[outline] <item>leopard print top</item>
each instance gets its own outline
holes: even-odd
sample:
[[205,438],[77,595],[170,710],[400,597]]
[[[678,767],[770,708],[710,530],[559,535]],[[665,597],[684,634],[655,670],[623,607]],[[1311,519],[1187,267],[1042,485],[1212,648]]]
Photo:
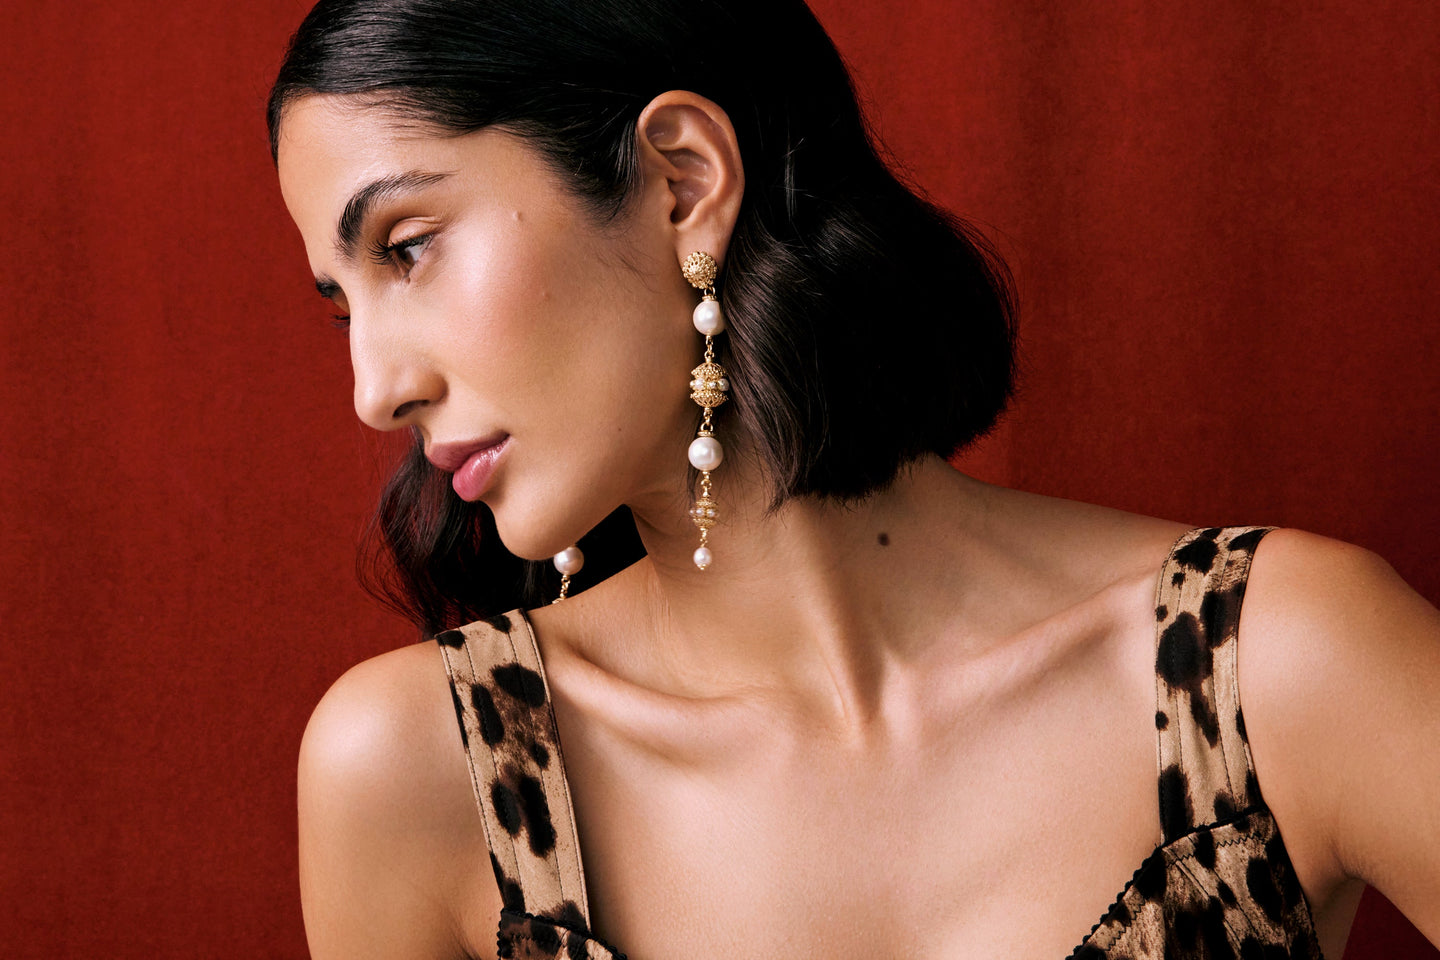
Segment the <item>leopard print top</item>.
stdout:
[[[1310,912],[1274,819],[1262,799],[1250,755],[1236,682],[1237,625],[1251,558],[1267,527],[1191,529],[1176,542],[1159,575],[1156,606],[1158,793],[1163,837],[1069,960],[1220,960],[1319,960],[1321,955]],[[545,676],[530,624],[519,610],[437,635],[449,677],[460,732],[503,903],[498,936],[499,957],[623,960],[624,954],[592,934],[581,853]]]

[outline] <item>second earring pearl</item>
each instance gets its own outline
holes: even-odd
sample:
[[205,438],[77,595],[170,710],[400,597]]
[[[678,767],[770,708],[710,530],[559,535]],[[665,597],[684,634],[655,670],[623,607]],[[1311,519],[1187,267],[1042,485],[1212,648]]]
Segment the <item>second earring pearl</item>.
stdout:
[[695,308],[692,319],[696,330],[705,336],[705,350],[701,364],[691,371],[690,396],[703,410],[703,419],[695,439],[688,448],[688,460],[700,473],[700,490],[689,515],[700,531],[700,545],[692,555],[697,568],[703,571],[713,562],[713,554],[708,544],[709,532],[718,519],[717,503],[712,496],[710,473],[724,461],[724,449],[713,433],[713,412],[727,400],[730,386],[725,370],[715,360],[713,337],[725,329],[724,318],[713,287],[718,272],[716,262],[708,253],[694,252],[682,264],[682,272],[690,284],[703,292],[703,299]]

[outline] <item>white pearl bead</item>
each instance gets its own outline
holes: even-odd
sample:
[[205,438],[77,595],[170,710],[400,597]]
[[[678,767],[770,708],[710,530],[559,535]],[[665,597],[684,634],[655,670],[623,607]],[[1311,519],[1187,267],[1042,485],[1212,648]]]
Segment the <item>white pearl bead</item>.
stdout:
[[709,548],[703,546],[696,549],[693,555],[694,562],[698,569],[703,570],[707,568],[713,560],[713,555]]
[[717,388],[722,392],[728,392],[730,388],[730,384],[727,378],[722,377],[717,382]]
[[553,561],[556,568],[560,573],[567,575],[577,574],[583,567],[584,559],[582,551],[576,546],[573,545],[556,554]]
[[714,469],[720,465],[724,457],[723,447],[714,437],[697,437],[690,445],[688,449],[689,462],[698,470],[706,471]]
[[695,327],[700,333],[708,336],[720,333],[724,330],[725,326],[721,310],[718,301],[706,299],[700,302],[696,307],[693,313],[693,322]]

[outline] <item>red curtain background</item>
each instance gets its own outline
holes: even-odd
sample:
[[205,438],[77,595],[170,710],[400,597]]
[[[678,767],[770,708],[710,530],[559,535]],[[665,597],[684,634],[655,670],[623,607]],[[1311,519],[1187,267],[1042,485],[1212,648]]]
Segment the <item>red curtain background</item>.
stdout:
[[[303,1],[38,2],[7,4],[0,53],[6,263],[0,361],[0,826],[0,953],[13,958],[303,957],[293,829],[294,759],[307,714],[329,683],[354,661],[412,640],[408,628],[363,597],[352,574],[355,541],[382,474],[378,445],[353,419],[345,342],[328,328],[270,169],[261,114],[264,94]],[[904,4],[817,0],[816,9],[853,65],[894,158],[940,201],[991,230],[1016,268],[1022,297],[1024,392],[1003,428],[964,461],[985,479],[1203,524],[1266,522],[1303,527],[1377,549],[1432,602],[1440,600],[1435,446],[1440,375],[1436,325],[1440,134],[1440,9],[1430,0],[1294,4],[1232,0],[1186,5],[919,0]],[[1347,958],[1435,958],[1439,955],[1373,892],[1363,902]]]

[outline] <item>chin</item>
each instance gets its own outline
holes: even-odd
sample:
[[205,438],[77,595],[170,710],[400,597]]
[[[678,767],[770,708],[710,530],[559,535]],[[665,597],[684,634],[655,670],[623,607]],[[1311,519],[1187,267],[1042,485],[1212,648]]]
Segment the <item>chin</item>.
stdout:
[[570,510],[558,510],[553,499],[538,497],[532,502],[518,502],[514,497],[501,497],[489,505],[494,515],[499,538],[509,552],[519,558],[534,561],[548,561],[561,551],[574,544],[589,530],[609,513],[602,513],[587,522],[585,514],[575,508],[585,505],[572,503]]

